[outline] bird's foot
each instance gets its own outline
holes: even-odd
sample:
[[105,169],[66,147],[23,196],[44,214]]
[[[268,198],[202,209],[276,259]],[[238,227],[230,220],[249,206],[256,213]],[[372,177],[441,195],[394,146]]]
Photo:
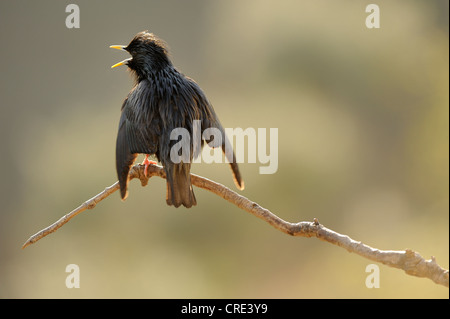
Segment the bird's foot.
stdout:
[[144,160],[141,164],[145,166],[144,170],[144,174],[146,178],[147,176],[148,170],[148,166],[151,165],[155,165],[158,163],[154,161],[150,161],[148,158],[149,156],[147,153]]

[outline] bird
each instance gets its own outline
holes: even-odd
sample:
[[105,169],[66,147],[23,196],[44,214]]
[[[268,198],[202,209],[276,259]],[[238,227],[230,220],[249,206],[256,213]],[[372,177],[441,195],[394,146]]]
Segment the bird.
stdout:
[[139,154],[144,154],[145,175],[149,165],[157,163],[149,160],[149,156],[155,157],[162,165],[166,174],[166,202],[169,206],[189,208],[197,204],[190,177],[191,162],[200,154],[199,150],[195,151],[194,141],[191,137],[187,146],[187,156],[175,162],[171,157],[171,148],[182,139],[171,139],[171,132],[178,128],[184,129],[192,135],[195,120],[200,124],[202,134],[207,128],[215,128],[223,135],[221,145],[214,145],[214,138],[206,139],[201,135],[201,149],[205,142],[214,147],[221,147],[231,168],[236,187],[240,190],[244,190],[244,182],[241,176],[234,151],[226,151],[226,144],[230,143],[225,134],[224,129],[217,116],[213,107],[200,87],[194,80],[180,72],[172,63],[166,42],[148,31],[143,31],[136,34],[128,45],[111,45],[110,48],[122,50],[127,52],[132,56],[114,65],[110,68],[126,65],[134,78],[134,86],[122,104],[116,143],[116,169],[119,181],[121,199],[125,200],[128,195],[129,172]]

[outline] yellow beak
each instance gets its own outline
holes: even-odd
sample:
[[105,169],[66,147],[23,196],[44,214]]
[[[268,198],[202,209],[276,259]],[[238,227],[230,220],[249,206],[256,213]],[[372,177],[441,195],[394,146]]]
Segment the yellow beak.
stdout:
[[133,58],[129,58],[127,59],[126,59],[111,66],[111,68],[114,68],[119,66],[127,64],[125,63],[129,61]]
[[110,48],[118,49],[121,50],[125,50],[125,47],[127,46],[121,45],[111,45]]
[[[127,64],[125,63],[129,61],[133,58],[128,58],[111,66],[111,68],[114,68],[119,66]],[[125,48],[127,46],[121,45],[111,45],[110,48],[126,51]]]

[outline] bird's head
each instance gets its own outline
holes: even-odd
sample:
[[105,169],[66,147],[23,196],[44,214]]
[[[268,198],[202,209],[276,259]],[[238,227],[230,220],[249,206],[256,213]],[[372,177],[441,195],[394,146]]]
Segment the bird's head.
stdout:
[[153,34],[146,31],[137,33],[128,46],[120,45],[113,45],[109,47],[112,48],[126,51],[131,54],[131,57],[120,62],[112,66],[112,68],[123,65],[127,65],[131,70],[135,72],[138,78],[144,78],[151,73],[156,72],[162,68],[171,64],[168,54],[167,45],[160,39]]

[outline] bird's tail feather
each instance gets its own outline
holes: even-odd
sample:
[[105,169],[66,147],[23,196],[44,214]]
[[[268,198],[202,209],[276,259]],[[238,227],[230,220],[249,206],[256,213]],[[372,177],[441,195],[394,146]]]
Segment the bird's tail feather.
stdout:
[[191,183],[190,174],[190,164],[181,163],[179,164],[170,164],[165,166],[167,183],[167,194],[166,201],[168,205],[172,205],[176,207],[182,205],[189,208],[197,204],[196,200]]

